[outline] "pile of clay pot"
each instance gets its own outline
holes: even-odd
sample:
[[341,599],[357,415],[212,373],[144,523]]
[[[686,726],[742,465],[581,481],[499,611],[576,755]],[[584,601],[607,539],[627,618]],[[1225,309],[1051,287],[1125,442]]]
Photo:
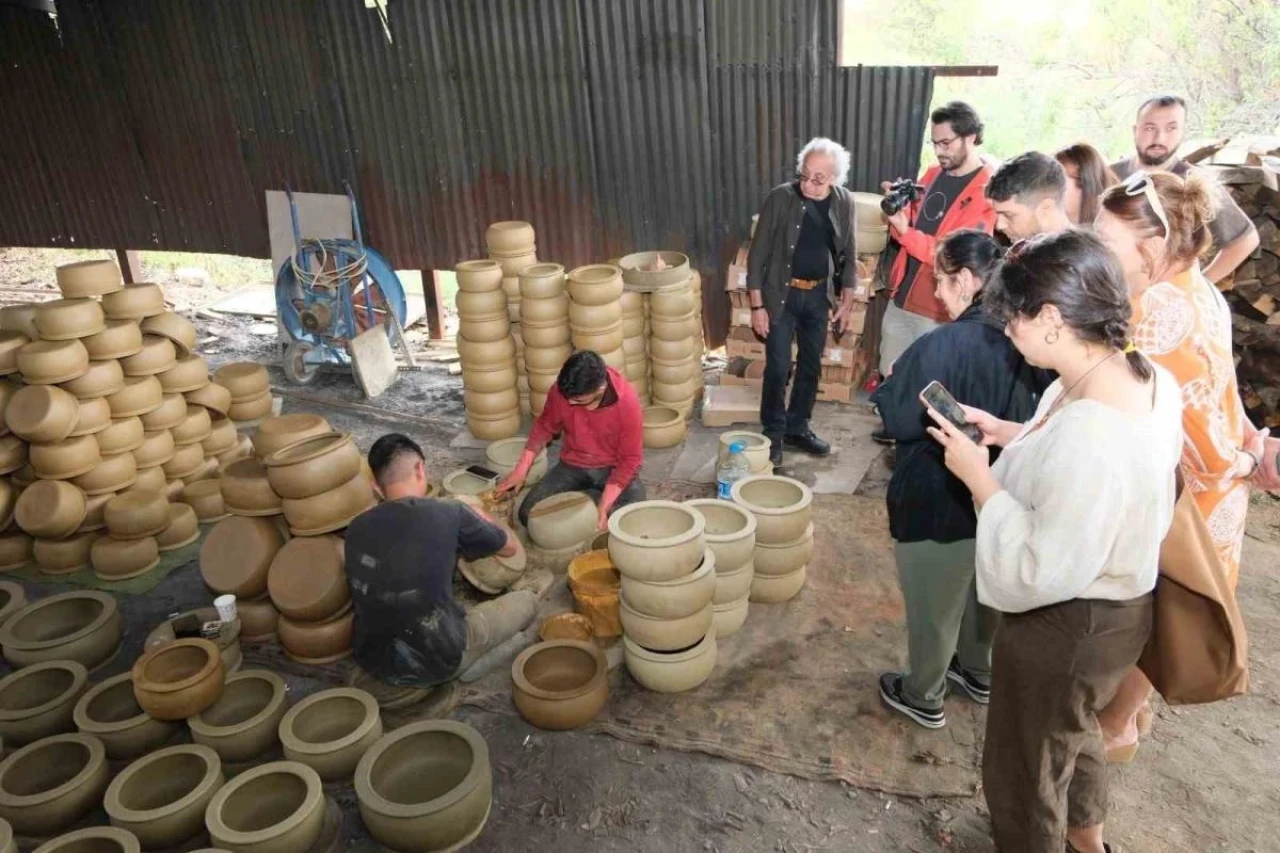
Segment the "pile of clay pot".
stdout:
[[353,614],[345,572],[343,530],[358,515],[376,502],[367,466],[351,435],[333,431],[326,419],[301,412],[262,420],[251,438],[253,456],[230,464],[202,497],[225,513],[200,546],[199,567],[211,595],[235,595],[245,643],[260,643],[278,639],[285,652],[296,661],[313,665],[333,662],[351,654]]
[[[175,638],[177,619],[217,620],[217,610],[203,607],[162,624],[148,637],[145,651],[128,672],[90,685],[90,674],[110,660],[121,639],[121,621],[114,597],[98,591],[71,592],[27,604],[21,586],[0,582],[0,643],[15,672],[0,680],[0,736],[11,751],[0,764],[0,837],[17,838],[45,853],[114,848],[122,853],[207,846],[250,853],[326,853],[345,849],[340,808],[323,786],[331,783],[353,785],[367,830],[389,849],[446,849],[476,838],[491,806],[491,771],[485,739],[471,727],[451,721],[417,722],[385,735],[377,701],[366,691],[344,688],[319,691],[291,705],[285,681],[274,672],[258,669],[238,671],[239,657],[230,655],[241,628],[238,619],[220,623],[217,639]],[[82,827],[100,805],[111,826]]]
[[14,569],[33,560],[46,575],[67,574],[91,565],[101,580],[113,581],[139,576],[157,566],[161,552],[182,547],[199,536],[198,521],[209,521],[182,501],[191,485],[216,477],[220,468],[250,452],[237,434],[237,422],[259,417],[271,408],[266,372],[258,365],[224,368],[211,380],[205,360],[195,352],[197,330],[189,320],[166,309],[163,291],[155,284],[123,285],[118,268],[111,261],[90,261],[58,267],[56,277],[64,298],[47,302],[6,306],[0,315],[0,407],[0,530],[16,520],[17,528],[0,536],[0,569]]

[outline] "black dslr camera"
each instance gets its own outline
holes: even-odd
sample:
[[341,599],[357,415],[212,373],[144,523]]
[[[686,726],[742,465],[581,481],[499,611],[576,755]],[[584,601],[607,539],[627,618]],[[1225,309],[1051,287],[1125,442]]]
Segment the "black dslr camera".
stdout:
[[903,178],[893,182],[880,203],[881,208],[886,216],[893,216],[911,203],[919,199],[925,190],[924,186],[916,183],[910,179]]

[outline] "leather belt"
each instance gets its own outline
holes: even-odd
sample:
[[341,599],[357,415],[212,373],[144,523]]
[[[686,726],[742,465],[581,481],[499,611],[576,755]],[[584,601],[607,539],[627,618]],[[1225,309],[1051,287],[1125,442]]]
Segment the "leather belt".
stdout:
[[807,291],[825,283],[825,279],[813,280],[793,278],[789,282],[789,287],[799,290]]

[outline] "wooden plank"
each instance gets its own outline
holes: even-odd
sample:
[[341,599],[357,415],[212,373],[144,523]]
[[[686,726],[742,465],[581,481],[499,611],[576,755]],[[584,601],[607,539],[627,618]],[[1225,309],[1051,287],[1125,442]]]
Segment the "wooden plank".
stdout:
[[444,340],[444,326],[442,309],[443,301],[441,294],[438,270],[423,270],[423,287],[429,340]]
[[936,65],[930,67],[936,77],[991,77],[998,76],[998,66],[994,65]]
[[116,250],[117,261],[125,284],[132,284],[142,282],[144,278],[139,251],[120,249]]

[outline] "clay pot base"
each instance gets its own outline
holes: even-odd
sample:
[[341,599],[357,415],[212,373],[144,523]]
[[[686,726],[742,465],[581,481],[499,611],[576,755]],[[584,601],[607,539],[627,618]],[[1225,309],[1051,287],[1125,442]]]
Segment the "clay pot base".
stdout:
[[107,582],[123,581],[135,578],[150,572],[158,566],[161,558],[157,557],[152,563],[145,567],[134,572],[122,575],[110,576],[103,575],[96,572],[94,573],[97,578],[102,581]]

